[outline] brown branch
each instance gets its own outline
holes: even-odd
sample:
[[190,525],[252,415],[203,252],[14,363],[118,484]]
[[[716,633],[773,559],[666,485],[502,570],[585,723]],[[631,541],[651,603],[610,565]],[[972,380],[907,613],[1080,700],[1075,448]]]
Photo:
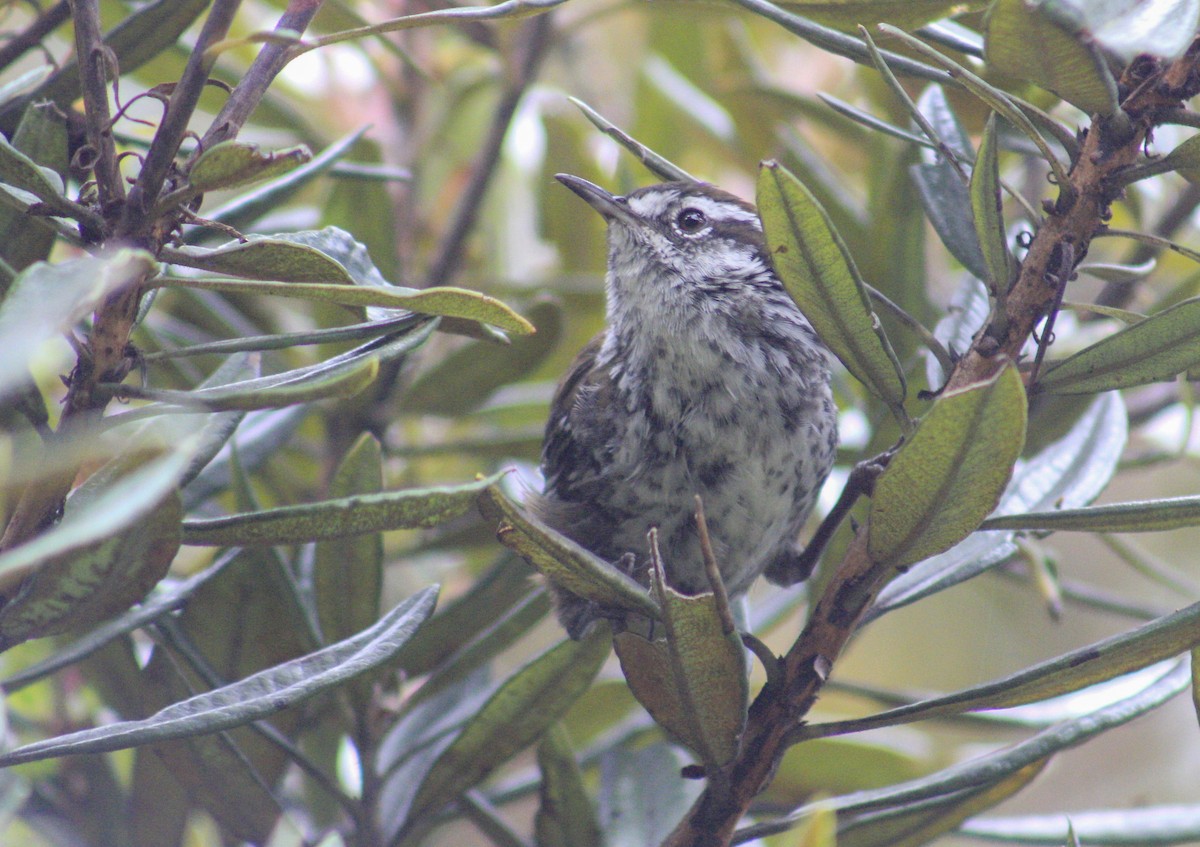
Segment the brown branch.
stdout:
[[[1055,203],[1046,203],[1046,216],[1031,244],[1016,281],[954,369],[947,384],[952,389],[991,379],[1007,361],[1015,361],[1037,326],[1050,312],[1094,237],[1104,229],[1112,204],[1120,192],[1119,173],[1135,162],[1150,130],[1184,100],[1200,92],[1200,40],[1185,55],[1165,69],[1150,61],[1136,60],[1121,79],[1121,90],[1128,93],[1120,120],[1095,119]],[[805,628],[781,663],[781,683],[765,685],[751,707],[740,753],[719,782],[711,782],[663,847],[726,847],[754,797],[766,786],[820,692],[831,669],[873,599],[892,574],[891,568],[872,561],[867,551],[868,526],[860,527],[829,585],[812,612]]]
[[[219,142],[235,138],[277,75],[296,54],[288,44],[269,40],[262,48],[245,75],[239,82],[203,137],[198,150],[206,149]],[[311,21],[323,4],[323,0],[289,0],[288,6],[277,22],[274,32],[289,31],[303,34]]]
[[[98,189],[100,209],[103,214],[123,201],[125,195],[117,160],[112,130],[108,99],[108,72],[118,73],[112,51],[103,42],[97,0],[71,0],[74,23],[76,49],[85,109],[88,142],[95,152],[94,172]],[[93,232],[92,236],[98,240],[101,234]]]

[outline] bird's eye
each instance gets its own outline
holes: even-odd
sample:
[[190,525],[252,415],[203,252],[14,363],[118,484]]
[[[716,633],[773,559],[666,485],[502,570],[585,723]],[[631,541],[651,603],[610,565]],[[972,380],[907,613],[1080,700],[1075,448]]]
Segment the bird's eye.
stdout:
[[708,224],[708,218],[703,212],[695,208],[685,208],[678,215],[676,219],[677,228],[684,234],[696,234]]

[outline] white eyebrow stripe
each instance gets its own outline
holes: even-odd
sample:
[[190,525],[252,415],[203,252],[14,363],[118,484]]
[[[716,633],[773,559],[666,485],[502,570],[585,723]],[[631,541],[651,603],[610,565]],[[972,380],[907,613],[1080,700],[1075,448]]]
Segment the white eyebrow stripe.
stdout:
[[680,194],[674,190],[668,191],[654,191],[634,197],[629,198],[628,205],[634,213],[646,218],[655,218],[665,212]]
[[706,214],[712,221],[737,221],[757,224],[759,220],[757,215],[750,211],[732,203],[717,201],[709,197],[701,196],[691,196],[684,199],[684,206],[698,209]]

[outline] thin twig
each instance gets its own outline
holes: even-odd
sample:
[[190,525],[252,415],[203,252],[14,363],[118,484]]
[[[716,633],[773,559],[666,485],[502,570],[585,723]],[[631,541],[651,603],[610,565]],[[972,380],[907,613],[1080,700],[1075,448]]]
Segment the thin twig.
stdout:
[[240,5],[242,0],[215,0],[202,28],[197,42],[190,55],[182,75],[171,94],[168,108],[146,154],[136,183],[130,193],[118,230],[120,235],[138,239],[148,227],[156,224],[151,214],[185,135],[216,58],[206,52],[209,46],[224,38]]
[[99,12],[98,0],[72,0],[76,49],[85,110],[88,141],[96,155],[94,170],[102,213],[123,200],[125,195],[116,156],[108,99],[108,72],[117,72],[112,52],[103,42]]
[[550,41],[551,19],[550,15],[542,15],[525,25],[522,34],[522,50],[519,55],[515,76],[508,85],[493,115],[492,123],[472,169],[471,175],[449,228],[442,240],[439,252],[431,264],[427,279],[428,285],[446,285],[456,273],[462,261],[464,243],[474,226],[478,211],[499,161],[502,146],[517,108],[527,88],[535,77]]
[[[265,43],[248,70],[231,93],[225,104],[202,139],[197,151],[209,148],[215,144],[235,137],[278,74],[295,55],[290,41],[276,40]],[[274,32],[285,31],[302,34],[323,4],[323,0],[289,0],[288,6],[277,22]]]

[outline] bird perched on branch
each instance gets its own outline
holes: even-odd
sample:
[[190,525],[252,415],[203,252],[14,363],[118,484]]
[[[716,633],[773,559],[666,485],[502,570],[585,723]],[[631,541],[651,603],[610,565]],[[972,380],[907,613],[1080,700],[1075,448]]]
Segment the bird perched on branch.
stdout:
[[[656,527],[668,584],[685,595],[709,590],[695,518],[695,495],[701,496],[721,577],[731,598],[745,592],[761,573],[778,584],[794,584],[810,576],[797,538],[833,462],[838,434],[825,348],[775,275],[754,206],[704,182],[670,182],[617,197],[579,177],[561,174],[556,178],[596,210],[608,223],[607,328],[579,353],[556,392],[545,432],[542,457],[545,491],[532,499],[534,512],[547,524],[636,578],[644,575],[648,529]],[[597,617],[623,618],[623,611],[603,608],[552,584],[560,623],[577,639]]]

